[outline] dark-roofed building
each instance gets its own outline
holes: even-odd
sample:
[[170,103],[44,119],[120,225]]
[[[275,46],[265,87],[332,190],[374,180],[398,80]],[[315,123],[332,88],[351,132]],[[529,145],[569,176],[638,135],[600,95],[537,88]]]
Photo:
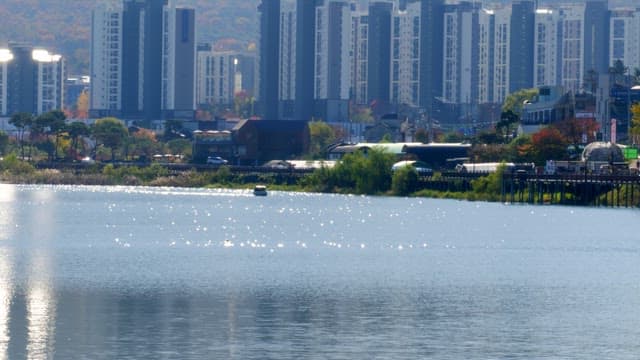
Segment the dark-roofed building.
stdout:
[[449,160],[468,157],[471,146],[470,144],[460,143],[432,143],[428,144],[409,144],[404,147],[403,151],[408,155],[412,155],[416,158],[426,163],[430,166],[436,169],[446,167]]
[[233,130],[235,143],[237,147],[237,160],[242,164],[261,164],[270,160],[277,159],[290,159],[299,157],[308,151],[309,143],[309,129],[307,121],[281,120],[245,120],[240,122]]
[[295,159],[307,152],[309,145],[309,129],[307,121],[287,120],[251,120],[241,120],[230,130],[223,130],[201,129],[194,131],[193,154],[193,161],[197,163],[204,163],[209,156],[219,156],[228,160],[231,165],[259,165],[274,159]]

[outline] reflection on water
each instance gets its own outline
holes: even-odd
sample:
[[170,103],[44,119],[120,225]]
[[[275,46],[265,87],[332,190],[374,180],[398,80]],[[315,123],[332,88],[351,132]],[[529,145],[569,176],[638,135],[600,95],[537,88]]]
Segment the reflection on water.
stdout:
[[635,211],[517,206],[420,199],[399,199],[279,193],[257,199],[248,191],[91,187],[37,187],[0,185],[0,358],[181,359],[329,359],[592,358],[634,359],[640,351],[640,288],[638,284],[640,245],[631,226],[638,215]]
[[[8,346],[10,339],[9,327],[10,323],[10,308],[13,295],[13,290],[11,255],[7,249],[0,248],[0,331],[0,359],[7,359]],[[4,226],[0,224],[0,233]]]
[[29,292],[27,302],[28,337],[27,352],[27,358],[32,359],[51,359],[55,350],[54,344],[55,324],[55,317],[56,311],[55,304],[55,300],[48,288],[48,283],[42,282],[38,282],[33,285]]
[[13,275],[12,252],[10,248],[4,245],[6,241],[10,240],[17,224],[14,218],[14,206],[11,205],[15,202],[16,187],[10,185],[0,184],[0,285],[0,358],[4,359],[8,358],[8,349],[10,338],[10,333],[9,329],[10,323],[10,310],[13,293]]

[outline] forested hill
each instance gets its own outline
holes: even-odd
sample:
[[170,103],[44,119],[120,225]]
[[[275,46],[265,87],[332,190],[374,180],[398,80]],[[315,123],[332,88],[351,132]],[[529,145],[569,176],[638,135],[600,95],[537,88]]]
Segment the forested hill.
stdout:
[[[75,74],[87,74],[89,70],[91,12],[98,3],[120,3],[121,0],[0,0],[0,47],[4,47],[8,41],[21,41],[44,47],[52,51],[63,54],[69,60],[69,72]],[[177,0],[178,4],[196,8],[198,27],[198,37],[200,41],[215,42],[220,47],[235,49],[246,48],[256,41],[259,26],[257,8],[259,0]]]

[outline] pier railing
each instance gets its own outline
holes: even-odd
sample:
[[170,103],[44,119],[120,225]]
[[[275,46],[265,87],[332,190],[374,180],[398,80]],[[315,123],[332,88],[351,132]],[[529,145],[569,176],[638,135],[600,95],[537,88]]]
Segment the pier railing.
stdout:
[[637,207],[640,202],[640,175],[601,175],[597,174],[545,175],[522,173],[513,174],[504,174],[502,181],[501,201],[505,202],[537,204],[555,204],[601,206],[622,207]]

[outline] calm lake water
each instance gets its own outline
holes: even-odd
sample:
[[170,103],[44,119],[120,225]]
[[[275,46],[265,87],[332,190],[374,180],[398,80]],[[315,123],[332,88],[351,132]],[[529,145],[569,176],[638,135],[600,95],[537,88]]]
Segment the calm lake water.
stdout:
[[427,199],[383,198],[272,192],[266,197],[255,197],[248,191],[126,187],[64,187],[0,185],[0,359],[546,359],[638,359],[640,352],[640,237],[637,232],[640,211],[550,206],[524,206]]

